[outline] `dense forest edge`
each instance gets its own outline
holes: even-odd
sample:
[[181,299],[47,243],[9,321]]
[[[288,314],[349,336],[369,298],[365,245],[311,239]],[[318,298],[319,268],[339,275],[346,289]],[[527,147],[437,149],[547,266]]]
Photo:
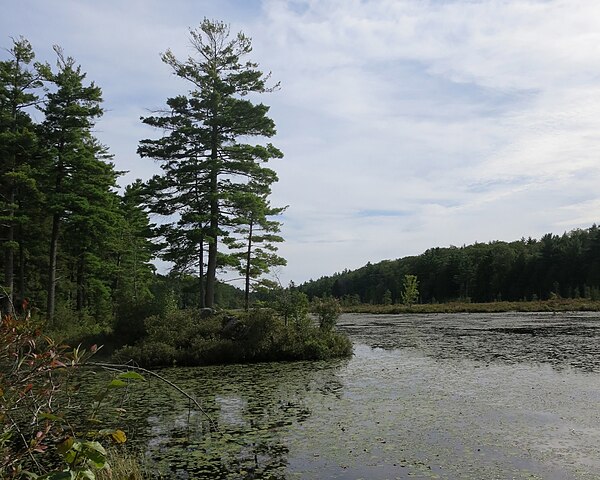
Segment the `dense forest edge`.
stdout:
[[[139,140],[140,161],[156,161],[163,171],[146,181],[138,180],[120,189],[117,182],[123,173],[116,170],[108,147],[99,143],[93,130],[102,113],[102,91],[61,47],[55,45],[56,66],[36,61],[34,49],[25,38],[14,39],[6,60],[0,62],[0,243],[3,278],[0,285],[0,307],[5,317],[32,317],[53,338],[73,345],[103,343],[105,352],[117,349],[144,366],[273,360],[317,359],[351,353],[350,343],[332,330],[326,320],[312,321],[304,297],[268,279],[272,269],[287,263],[277,254],[281,224],[277,218],[286,208],[271,206],[269,198],[277,173],[265,164],[284,155],[270,143],[243,143],[274,136],[275,124],[268,116],[269,106],[249,100],[247,95],[269,93],[279,86],[246,58],[252,50],[250,39],[242,33],[232,35],[226,23],[204,19],[197,30],[190,30],[190,42],[197,55],[180,62],[168,49],[160,58],[191,90],[167,99],[165,108],[141,119],[158,137]],[[242,290],[218,280],[217,274],[238,274]],[[169,274],[158,274],[153,262],[158,259],[170,262]],[[300,301],[285,306],[284,298]],[[233,317],[225,309],[240,309]]]
[[[384,311],[389,313],[411,311],[495,311],[518,310],[526,311],[579,310],[598,310],[600,298],[600,230],[595,224],[586,229],[577,229],[558,235],[549,233],[538,239],[529,238],[511,242],[496,241],[459,247],[431,248],[420,255],[368,264],[354,271],[348,270],[299,285],[298,289],[312,298],[329,296],[339,299],[345,311]],[[409,309],[403,298],[406,276],[416,277],[418,284],[416,295]]]

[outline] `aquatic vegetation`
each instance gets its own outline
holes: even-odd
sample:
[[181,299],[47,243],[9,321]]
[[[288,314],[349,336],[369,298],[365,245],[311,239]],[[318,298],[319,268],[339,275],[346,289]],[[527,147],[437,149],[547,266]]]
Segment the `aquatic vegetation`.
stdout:
[[595,454],[599,418],[595,407],[599,399],[595,386],[600,369],[600,360],[594,353],[600,336],[600,318],[595,314],[508,314],[366,315],[343,315],[336,326],[354,341],[354,357],[312,362],[261,363],[161,369],[159,373],[173,380],[198,400],[218,430],[182,396],[149,380],[129,393],[129,402],[137,407],[128,411],[123,426],[134,445],[144,452],[151,468],[169,478],[251,479],[390,478],[451,479],[511,478],[518,479],[596,479],[600,465]]

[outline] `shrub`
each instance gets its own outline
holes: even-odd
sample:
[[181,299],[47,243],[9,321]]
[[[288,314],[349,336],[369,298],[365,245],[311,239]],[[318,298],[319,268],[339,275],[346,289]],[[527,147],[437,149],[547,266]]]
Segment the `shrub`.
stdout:
[[[114,429],[99,429],[96,414],[100,411],[101,405],[111,389],[126,386],[129,380],[142,378],[139,374],[131,372],[122,374],[108,384],[100,395],[78,398],[79,403],[93,405],[91,417],[96,427],[84,426],[69,421],[67,416],[73,395],[79,393],[67,387],[71,375],[93,355],[78,348],[71,350],[67,346],[57,344],[41,333],[41,328],[28,318],[22,319],[5,315],[0,322],[0,479],[24,477],[35,478],[50,466],[63,465],[60,470],[54,470],[40,477],[49,480],[68,478],[76,480],[84,478],[94,480],[95,470],[104,468],[106,464],[106,450],[97,440],[107,436],[119,444],[127,439],[122,431]],[[86,377],[79,377],[84,382]]]
[[344,336],[331,330],[339,313],[339,303],[324,300],[322,312],[323,320],[318,328],[306,314],[296,316],[293,322],[286,323],[285,317],[270,309],[256,309],[236,317],[219,314],[204,319],[197,310],[174,311],[146,319],[147,336],[135,345],[123,348],[116,353],[116,358],[123,363],[131,359],[146,367],[177,365],[201,365],[205,364],[289,360],[308,360],[350,355],[352,351],[351,342]]
[[307,295],[295,289],[295,288],[292,282],[288,288],[280,288],[276,291],[275,300],[273,303],[273,308],[283,319],[285,324],[287,325],[289,321],[297,323],[307,316],[309,309],[309,303]]
[[326,331],[330,331],[334,328],[341,313],[341,307],[338,299],[330,297],[322,299],[316,298],[313,301],[313,311],[317,316],[321,330]]
[[419,293],[418,288],[419,283],[415,275],[405,274],[403,282],[403,290],[401,295],[402,301],[405,306],[411,306],[417,301],[419,297]]
[[142,480],[152,478],[163,478],[160,474],[153,469],[150,469],[145,462],[142,454],[134,455],[122,449],[111,448],[107,450],[108,467],[102,470],[96,474],[96,480]]

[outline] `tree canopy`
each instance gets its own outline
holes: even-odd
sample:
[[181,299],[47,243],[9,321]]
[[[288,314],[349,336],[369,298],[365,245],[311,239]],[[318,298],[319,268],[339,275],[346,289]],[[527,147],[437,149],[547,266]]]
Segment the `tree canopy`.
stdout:
[[[87,81],[83,68],[57,46],[55,67],[35,61],[33,47],[26,39],[15,39],[6,60],[0,61],[0,242],[3,254],[1,260],[4,274],[1,287],[4,311],[33,306],[40,311],[45,304],[47,318],[53,319],[58,308],[64,318],[76,313],[80,320],[92,317],[97,324],[111,325],[118,304],[130,295],[147,298],[153,270],[148,235],[148,219],[139,204],[132,201],[131,188],[122,197],[117,191],[117,180],[120,174],[115,170],[109,150],[94,137],[93,127],[102,114],[102,90],[92,81]],[[32,118],[36,108],[43,117],[37,122]],[[125,275],[123,265],[132,266]],[[123,240],[125,235],[129,240],[126,246]]]
[[171,67],[175,75],[187,81],[190,89],[186,95],[181,94],[167,99],[167,108],[143,119],[144,123],[165,132],[161,138],[141,140],[138,151],[141,156],[157,159],[164,173],[154,177],[148,184],[148,208],[153,212],[165,216],[165,221],[156,231],[164,241],[163,258],[173,261],[177,269],[197,272],[203,294],[203,304],[209,307],[214,305],[216,274],[218,268],[226,266],[229,262],[227,255],[219,249],[220,239],[227,236],[232,225],[239,226],[240,199],[253,195],[267,195],[273,182],[277,180],[275,172],[263,165],[270,159],[282,157],[282,153],[271,144],[252,144],[244,142],[253,137],[272,137],[275,133],[275,124],[267,115],[269,107],[261,103],[253,103],[247,95],[269,92],[274,88],[267,85],[269,76],[260,71],[257,64],[245,59],[251,52],[251,40],[242,33],[231,35],[229,26],[224,23],[205,19],[198,29],[189,30],[194,55],[181,62],[169,49],[162,56],[163,61]]
[[357,302],[382,304],[388,290],[394,303],[403,303],[404,281],[406,275],[414,275],[418,280],[418,290],[421,303],[456,301],[490,302],[495,301],[545,300],[554,297],[600,299],[600,229],[595,225],[587,229],[578,229],[561,235],[547,234],[538,240],[530,238],[511,242],[496,241],[459,247],[432,248],[420,255],[366,265],[354,271],[346,271],[305,283],[298,288],[311,297],[332,295],[349,303]]

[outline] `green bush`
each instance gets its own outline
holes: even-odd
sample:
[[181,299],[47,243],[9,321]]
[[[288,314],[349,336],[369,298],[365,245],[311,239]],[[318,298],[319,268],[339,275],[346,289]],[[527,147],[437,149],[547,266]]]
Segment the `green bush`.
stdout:
[[93,316],[85,312],[76,312],[63,305],[59,305],[56,309],[55,317],[51,323],[44,326],[44,333],[58,342],[70,344],[76,344],[80,343],[81,339],[92,336],[104,334],[110,332],[110,324],[99,323]]
[[[104,422],[101,418],[105,412],[102,402],[119,389],[125,387],[133,380],[145,380],[137,372],[122,372],[106,384],[101,391],[92,396],[83,389],[73,388],[72,375],[77,374],[77,383],[86,384],[87,378],[83,368],[97,349],[93,347],[89,353],[80,348],[71,349],[65,345],[58,344],[42,333],[40,325],[28,317],[21,318],[5,314],[0,321],[0,479],[36,478],[50,480],[67,479],[80,480],[85,479],[94,480],[96,472],[108,466],[103,442],[110,441],[121,444],[127,440],[125,433],[117,428],[100,428],[113,426]],[[74,422],[70,415],[73,411],[73,404],[77,404],[88,411],[84,421]],[[109,422],[113,422],[115,417],[111,414]]]
[[118,360],[123,362],[132,359],[143,366],[194,365],[267,361],[324,359],[334,357],[351,355],[352,351],[351,343],[344,335],[334,332],[330,313],[323,327],[317,327],[306,314],[296,316],[293,322],[286,322],[285,317],[270,309],[256,309],[236,317],[231,317],[224,314],[212,315],[205,319],[198,310],[178,310],[147,318],[144,325],[148,335],[133,346],[126,347],[118,351],[115,356]]
[[322,299],[316,298],[313,301],[313,311],[317,316],[321,330],[330,331],[334,328],[341,313],[341,307],[338,299],[330,297]]

